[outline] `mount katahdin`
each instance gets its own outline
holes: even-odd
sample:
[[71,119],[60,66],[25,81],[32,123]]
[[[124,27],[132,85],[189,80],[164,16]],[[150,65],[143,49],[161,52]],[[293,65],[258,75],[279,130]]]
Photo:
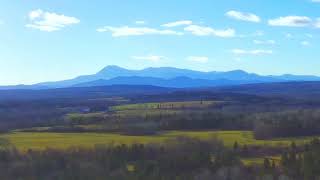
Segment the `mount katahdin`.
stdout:
[[204,72],[185,69],[174,68],[170,67],[150,68],[139,70],[131,70],[115,66],[107,66],[97,73],[92,75],[79,76],[73,79],[53,82],[47,82],[30,85],[4,86],[0,86],[0,89],[49,89],[56,88],[79,87],[105,86],[110,85],[150,85],[163,87],[186,88],[207,87],[211,87],[246,84],[280,82],[301,81],[320,81],[320,77],[303,75],[289,75],[291,74],[276,76],[264,76],[239,70],[220,72],[213,71],[209,72]]

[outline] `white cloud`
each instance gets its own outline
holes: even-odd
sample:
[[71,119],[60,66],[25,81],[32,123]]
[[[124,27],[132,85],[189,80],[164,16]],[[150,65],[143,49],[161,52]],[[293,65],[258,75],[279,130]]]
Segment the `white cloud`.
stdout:
[[135,21],[135,24],[140,25],[146,24],[146,22],[141,20],[137,20],[139,21]]
[[310,46],[312,44],[308,41],[302,41],[300,44],[303,46]]
[[234,37],[236,32],[234,31],[236,30],[228,28],[230,29],[221,30],[217,30],[210,27],[194,25],[190,25],[190,26],[184,28],[185,31],[190,32],[194,35],[199,36],[214,36],[227,38],[230,37]]
[[237,62],[241,62],[242,60],[242,58],[238,57],[234,57],[234,60]]
[[209,60],[209,58],[205,56],[190,56],[186,58],[188,59],[187,60],[192,62],[203,63],[207,63]]
[[237,49],[233,49],[232,52],[233,54],[238,55],[264,55],[273,54],[273,51],[271,50],[265,50],[261,49],[251,50]]
[[125,26],[121,27],[117,27],[105,26],[107,27],[98,28],[97,31],[100,32],[111,32],[113,37],[129,36],[133,36],[152,35],[184,35],[182,34],[184,33],[171,30],[161,30],[152,28],[144,27],[131,27]]
[[311,2],[320,3],[320,0],[311,0]]
[[165,24],[161,25],[164,27],[174,27],[187,25],[191,25],[193,22],[189,20],[182,20],[180,21],[172,22]]
[[314,25],[316,28],[320,28],[320,18],[317,18],[314,24]]
[[253,32],[253,36],[264,36],[264,32],[260,30],[258,32],[257,30],[254,34]]
[[154,62],[158,62],[166,58],[163,56],[151,55],[147,55],[149,56],[132,56],[132,59],[140,60],[144,60]]
[[287,33],[286,32],[285,37],[289,39],[293,38],[293,35],[291,33]]
[[236,11],[232,10],[233,11],[229,11],[226,13],[226,17],[227,16],[234,19],[244,21],[246,21],[258,23],[261,21],[260,17],[252,13],[248,13]]
[[80,23],[80,20],[74,17],[71,17],[54,13],[46,12],[40,9],[32,11],[29,13],[29,17],[30,23],[26,25],[26,27],[31,28],[37,29],[43,31],[51,32],[60,30],[65,27],[73,24],[77,24]]
[[236,36],[242,38],[253,37],[260,37],[265,35],[264,31],[259,30],[253,33],[247,34],[242,34]]
[[29,13],[29,17],[31,20],[41,17],[41,16],[43,13],[43,11],[39,9],[32,11]]
[[281,17],[274,19],[269,20],[268,23],[269,25],[274,26],[280,26],[297,27],[303,27],[310,26],[312,23],[313,22],[311,18],[304,16],[284,16],[286,17]]
[[313,38],[313,34],[307,34],[309,33],[305,34],[307,36],[305,37],[312,38]]
[[254,42],[253,40],[254,44],[263,45],[272,45],[276,44],[276,41],[274,40],[254,40]]

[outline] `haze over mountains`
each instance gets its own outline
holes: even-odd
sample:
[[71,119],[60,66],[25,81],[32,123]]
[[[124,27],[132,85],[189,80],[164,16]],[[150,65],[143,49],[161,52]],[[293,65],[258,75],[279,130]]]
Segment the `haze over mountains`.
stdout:
[[56,88],[79,87],[105,86],[112,85],[148,85],[164,87],[183,88],[212,87],[247,84],[280,82],[301,81],[320,81],[320,77],[303,75],[289,75],[291,74],[276,76],[264,76],[239,70],[224,72],[218,72],[214,71],[210,72],[204,72],[185,69],[181,69],[169,67],[152,68],[148,68],[141,70],[132,70],[126,69],[116,66],[108,66],[95,74],[76,77],[77,78],[62,81],[52,82],[45,82],[33,85],[2,86],[0,86],[0,89],[49,89]]

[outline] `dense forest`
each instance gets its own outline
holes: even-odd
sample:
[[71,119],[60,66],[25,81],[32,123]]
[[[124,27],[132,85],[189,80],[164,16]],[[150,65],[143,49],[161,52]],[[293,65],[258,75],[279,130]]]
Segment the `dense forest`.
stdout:
[[64,151],[49,149],[42,151],[34,151],[30,150],[22,154],[4,140],[1,140],[0,161],[0,179],[20,179],[31,180],[35,179],[52,180],[80,180],[99,179],[103,180],[107,179],[122,180],[147,180],[151,179],[158,180],[175,180],[179,179],[188,180],[202,180],[217,179],[221,180],[256,179],[270,179],[315,180],[320,177],[319,161],[320,153],[320,139],[315,139],[302,147],[298,147],[293,142],[290,147],[285,149],[278,149],[282,153],[280,161],[276,163],[274,159],[265,158],[262,166],[245,166],[241,163],[240,158],[249,154],[257,153],[257,150],[245,146],[239,147],[236,141],[232,149],[224,147],[222,143],[216,139],[211,139],[207,141],[202,141],[185,137],[177,137],[179,138],[166,142],[165,146],[158,144],[149,145],[139,144],[134,144],[130,146],[124,145],[98,145],[93,149],[87,149],[75,148]]
[[[70,89],[64,97],[63,89],[55,96],[44,93],[41,98],[34,95],[25,98],[5,97],[0,103],[0,171],[0,179],[9,180],[21,179],[26,180],[65,180],[113,179],[118,180],[159,180],[204,180],[208,179],[235,180],[241,179],[254,180],[266,180],[271,179],[278,180],[314,180],[319,179],[320,135],[320,97],[316,96],[311,100],[303,96],[296,96],[296,92],[285,96],[275,94],[249,93],[203,89],[197,90],[191,89],[149,93],[130,93],[106,95],[95,91],[76,93],[68,97]],[[177,131],[190,132],[246,132],[244,136],[251,132],[255,142],[262,142],[275,141],[274,145],[259,143],[241,142],[231,139],[233,146],[226,145],[223,139],[216,137],[199,138],[187,136],[181,136],[152,143],[117,143],[116,138],[113,143],[97,144],[92,148],[82,147],[75,143],[72,147],[61,149],[52,146],[41,149],[21,148],[10,136],[22,133],[33,133],[40,136],[42,132],[61,135],[74,134],[107,134],[138,138],[165,136],[166,132],[179,132]],[[277,144],[276,141],[282,138],[291,138],[292,142],[290,146]],[[262,163],[257,162],[247,165],[245,159],[263,159]],[[294,143],[304,137],[309,141]],[[39,144],[34,146],[42,146],[43,141]]]

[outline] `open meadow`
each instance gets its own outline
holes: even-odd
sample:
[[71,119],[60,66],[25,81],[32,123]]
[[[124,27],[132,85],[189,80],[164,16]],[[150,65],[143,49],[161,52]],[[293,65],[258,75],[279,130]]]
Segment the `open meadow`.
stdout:
[[35,133],[29,132],[15,132],[3,135],[4,138],[8,139],[10,143],[18,148],[19,150],[24,151],[29,149],[42,150],[47,148],[56,149],[66,149],[74,147],[91,148],[97,145],[126,144],[128,145],[136,143],[150,144],[155,143],[162,143],[167,140],[182,136],[197,138],[204,140],[209,140],[212,138],[216,138],[222,141],[227,147],[232,147],[236,141],[240,145],[272,146],[288,146],[294,141],[298,146],[307,143],[315,137],[287,138],[283,138],[268,140],[255,140],[252,132],[248,131],[166,131],[168,132],[163,132],[157,135],[135,136],[131,136],[109,133],[58,133],[36,132]]

